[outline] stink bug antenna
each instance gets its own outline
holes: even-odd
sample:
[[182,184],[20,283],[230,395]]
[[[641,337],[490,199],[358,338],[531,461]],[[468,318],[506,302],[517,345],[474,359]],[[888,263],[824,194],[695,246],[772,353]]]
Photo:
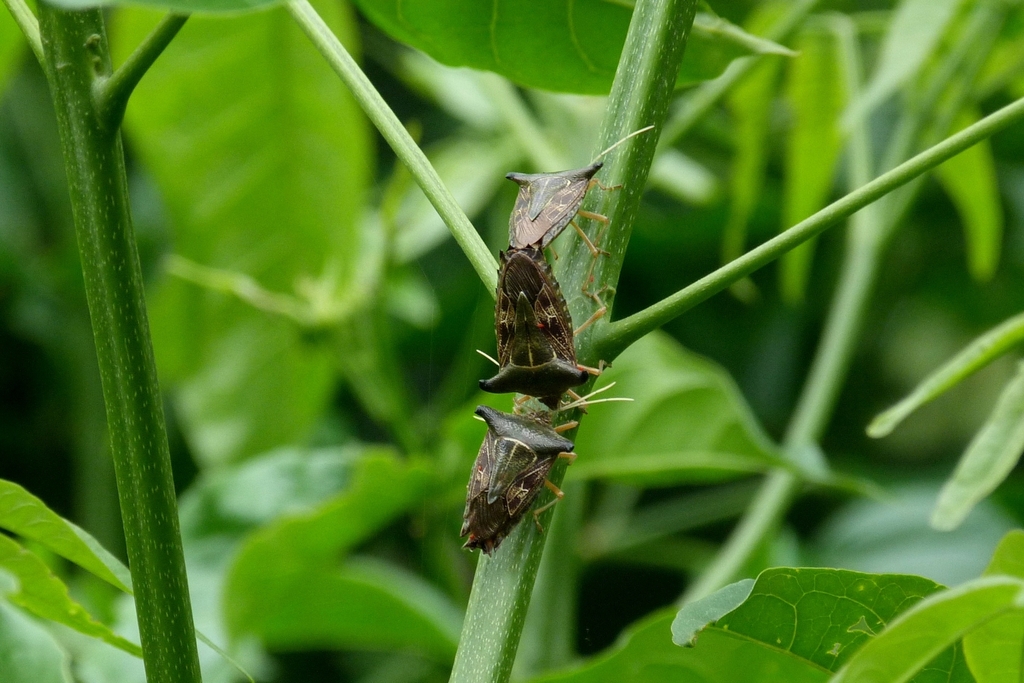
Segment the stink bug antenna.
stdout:
[[631,133],[622,138],[600,153],[597,156],[594,161],[596,162],[620,145],[634,137],[654,129],[656,127],[652,124]]
[[476,352],[482,356],[487,359],[500,368],[500,363],[488,354],[481,350],[477,349]]
[[573,409],[578,407],[583,408],[599,403],[612,402],[632,402],[634,399],[626,397],[612,397],[597,399],[593,399],[594,396],[608,390],[614,386],[617,382],[612,382],[605,386],[595,390],[584,396],[577,396],[573,392],[569,392],[574,400],[569,403],[558,407],[557,411],[564,411]]

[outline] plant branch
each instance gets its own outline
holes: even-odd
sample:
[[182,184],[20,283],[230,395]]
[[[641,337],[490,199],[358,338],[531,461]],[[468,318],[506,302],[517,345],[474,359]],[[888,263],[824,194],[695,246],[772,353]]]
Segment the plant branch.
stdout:
[[[531,597],[546,538],[528,520],[517,527],[491,557],[481,557],[478,565],[451,679],[451,683],[503,683],[509,678]],[[651,124],[661,129],[697,4],[696,0],[640,0],[636,4],[610,96],[597,149],[601,150],[635,130]],[[578,292],[590,276],[615,284],[656,142],[655,135],[641,135],[626,142],[607,157],[603,180],[606,184],[626,183],[620,191],[590,193],[604,207],[614,229],[602,245],[612,255],[596,260],[577,239],[558,262],[559,278],[575,319],[593,303]],[[593,352],[586,335],[576,340],[580,358],[589,358]],[[565,474],[565,465],[557,464],[548,477],[557,487]],[[551,510],[541,516],[540,523],[548,527]]]
[[[879,271],[882,254],[915,193],[909,189],[922,181],[919,173],[908,186],[893,196],[900,199],[866,206],[851,219],[843,268],[817,352],[784,440],[784,451],[791,460],[820,440],[831,416],[849,366]],[[684,600],[700,598],[732,581],[755,550],[779,523],[800,485],[800,480],[788,471],[778,470],[769,475],[754,501],[724,545],[716,559],[685,596]],[[848,177],[852,187],[866,188],[892,174],[888,172],[870,184],[872,153],[868,125],[863,117],[851,129]],[[836,17],[831,22],[837,39],[851,100],[860,92],[861,68],[854,28],[848,18]],[[956,139],[954,136],[892,170],[897,171]],[[983,4],[974,10],[989,22],[1002,20],[992,15],[992,8]],[[992,42],[978,48],[978,42],[969,30],[963,42],[985,53]],[[953,69],[942,69],[946,83],[955,82]],[[1021,105],[1019,101],[991,115],[996,116]],[[960,104],[950,105],[959,109],[968,90],[960,86]],[[1010,117],[988,132],[988,136],[1014,119]],[[955,49],[950,60],[960,61],[964,53]],[[904,145],[903,137],[896,137],[890,145]],[[998,34],[998,25],[989,24],[991,30]],[[985,58],[976,55],[978,64]]]
[[45,66],[45,58],[40,36],[38,20],[23,0],[3,0],[26,39],[31,49],[41,66]]
[[654,305],[622,320],[600,327],[601,336],[597,341],[600,357],[610,361],[635,341],[808,240],[840,221],[949,159],[1024,117],[1024,97],[1004,107],[910,159],[833,203],[772,239]]
[[292,16],[350,90],[364,111],[412,175],[453,235],[491,295],[496,293],[498,264],[477,231],[442,181],[428,159],[352,57],[307,0],[291,0],[286,6]]
[[119,134],[101,125],[93,97],[93,83],[112,71],[101,10],[66,11],[40,1],[39,16],[46,72],[52,95],[63,154],[99,368],[124,529],[134,588],[143,656],[148,680],[164,683],[197,683],[201,680],[162,403],[151,343],[140,264],[131,218],[123,153]]
[[130,96],[141,79],[177,34],[190,16],[188,14],[171,14],[165,16],[160,22],[127,59],[109,78],[96,80],[94,87],[94,95],[96,102],[96,108],[102,120],[109,130],[114,130],[120,126]]

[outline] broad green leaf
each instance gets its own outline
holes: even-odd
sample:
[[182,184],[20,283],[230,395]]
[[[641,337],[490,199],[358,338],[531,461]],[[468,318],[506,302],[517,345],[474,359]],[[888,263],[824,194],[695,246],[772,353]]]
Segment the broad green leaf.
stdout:
[[96,638],[138,657],[143,655],[139,646],[113,633],[108,627],[92,618],[84,608],[70,597],[67,587],[57,576],[53,574],[43,561],[8,537],[0,534],[0,567],[16,578],[19,585],[17,591],[8,593],[7,600],[39,616],[62,624],[92,638]]
[[901,615],[855,653],[840,671],[831,679],[829,683],[850,683],[869,682],[902,683],[912,680],[920,672],[926,675],[935,671],[928,664],[944,650],[958,642],[965,634],[993,618],[1024,607],[1024,580],[1009,577],[994,576],[980,578],[926,598]]
[[[1024,611],[1015,611],[991,620],[968,633],[963,640],[965,657],[978,683],[1020,683],[1022,643],[1024,645]],[[1007,534],[999,544],[985,573],[986,576],[1001,575],[1024,579],[1024,531],[1014,530]]]
[[0,97],[3,94],[7,79],[16,67],[26,45],[19,28],[8,10],[5,8],[0,11]]
[[655,613],[627,630],[615,645],[582,666],[563,672],[557,672],[534,679],[529,683],[664,683],[668,681],[682,681],[688,683],[756,683],[766,681],[792,683],[824,683],[829,675],[823,669],[778,649],[755,646],[747,638],[716,630],[702,633],[696,648],[681,648],[672,643],[670,630],[675,610]]
[[727,372],[713,363],[686,350],[664,333],[656,333],[644,338],[622,354],[600,380],[602,387],[613,381],[617,384],[601,396],[630,397],[634,402],[597,404],[588,409],[588,422],[596,428],[582,428],[575,448],[580,457],[568,471],[569,477],[622,479],[649,485],[663,485],[724,479],[783,465],[773,445],[764,434]]
[[918,408],[936,398],[961,381],[1024,340],[1024,313],[1011,318],[980,336],[948,362],[926,378],[905,398],[873,419],[867,430],[869,436],[879,438],[887,435],[908,416]]
[[1005,387],[988,419],[968,446],[951,477],[942,488],[931,519],[932,526],[941,530],[949,530],[957,527],[976,504],[990,494],[1012,471],[1024,451],[1024,362],[1018,366],[1018,373]]
[[[786,96],[792,119],[785,153],[785,179],[782,216],[784,229],[797,224],[826,205],[830,196],[843,144],[839,118],[847,99],[834,32],[823,26],[805,28],[798,36],[795,46],[800,55],[790,63]],[[812,240],[787,253],[782,259],[780,275],[782,298],[792,304],[802,301],[805,295],[815,244]]]
[[415,649],[447,662],[453,656],[461,626],[461,615],[445,596],[423,579],[388,562],[345,554],[424,497],[430,477],[423,465],[403,464],[391,455],[369,454],[361,461],[351,483],[343,493],[305,514],[286,517],[248,537],[228,573],[224,596],[224,607],[229,630],[235,634],[257,635],[267,646],[292,649],[310,648]]
[[937,48],[946,28],[960,4],[960,0],[901,0],[888,26],[872,76],[862,94],[850,104],[844,116],[848,124],[854,119],[867,115],[875,108],[916,76]]
[[[519,84],[553,91],[598,94],[609,92],[632,12],[627,4],[600,0],[542,0],[477,2],[473,0],[409,0],[399,3],[388,0],[356,0],[356,4],[372,22],[396,39],[425,52],[439,62],[453,66],[464,66],[496,72]],[[745,33],[739,28],[713,15],[702,13],[696,18],[678,79],[682,85],[716,77],[734,58],[755,53],[789,54],[785,48]]]
[[[700,652],[704,639],[713,632],[740,639],[746,643],[740,656],[752,656],[760,650],[785,652],[820,670],[836,671],[900,614],[925,597],[942,590],[942,586],[921,577],[902,575],[878,575],[832,569],[782,567],[763,571],[752,586],[741,583],[728,586],[702,600],[682,608],[673,627],[673,641]],[[944,670],[951,681],[971,681],[961,658],[952,650],[932,665],[937,670]],[[926,661],[932,661],[944,645]]]
[[50,510],[42,501],[17,484],[0,479],[0,528],[41,544],[56,554],[79,566],[121,590],[130,593],[131,578],[127,568],[100,545],[98,541],[83,530]]
[[1000,539],[1017,524],[991,502],[984,501],[976,507],[961,526],[952,532],[938,532],[928,524],[938,489],[936,484],[893,487],[881,500],[859,499],[846,504],[824,521],[814,542],[807,545],[806,551],[809,561],[820,566],[842,567],[865,572],[882,573],[916,574],[946,585],[955,585],[979,576]]
[[29,617],[0,600],[0,670],[3,674],[3,683],[72,683],[72,679],[68,659],[64,651],[48,631]]
[[[360,257],[360,218],[371,171],[371,147],[367,123],[343,85],[282,8],[253,14],[223,18],[193,17],[150,70],[131,99],[126,118],[126,133],[159,187],[174,229],[174,251],[201,265],[244,273],[268,290],[340,301],[346,296]],[[157,284],[150,303],[156,355],[163,379],[180,386],[181,414],[187,436],[202,463],[250,455],[304,437],[329,400],[334,381],[330,350],[304,337],[291,321],[272,318],[233,299],[176,279]],[[120,61],[143,39],[162,13],[138,10],[119,10],[112,30],[114,52]],[[321,2],[316,5],[334,31],[352,46],[353,22],[345,4]]]
[[[735,135],[734,140],[735,152],[732,162],[730,183],[731,187],[729,213],[723,235],[722,262],[732,261],[744,252],[748,224],[761,194],[769,152],[769,133],[777,84],[782,62],[776,59],[767,59],[758,64],[728,93],[727,102],[734,123]],[[781,13],[782,5],[768,4],[755,12],[750,21],[751,30],[766,29]]]
[[[994,160],[990,141],[986,139],[947,161],[936,168],[936,177],[956,207],[963,224],[969,271],[976,280],[987,281],[993,276],[997,267],[1001,248],[1004,221]],[[953,130],[958,131],[978,121],[980,117],[975,108],[960,113]]]

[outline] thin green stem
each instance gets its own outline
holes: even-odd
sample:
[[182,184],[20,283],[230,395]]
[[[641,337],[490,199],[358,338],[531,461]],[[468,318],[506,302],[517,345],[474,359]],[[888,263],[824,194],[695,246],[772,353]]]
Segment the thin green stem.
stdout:
[[493,295],[496,291],[498,264],[480,236],[425,155],[349,53],[307,0],[291,0],[286,6],[295,20],[350,90],[364,111],[412,175],[451,232],[486,287]]
[[601,327],[601,336],[597,341],[600,356],[606,360],[613,359],[633,342],[808,240],[896,189],[1024,117],[1024,97],[1000,109],[967,128],[935,145],[840,199],[744,255],[645,310],[621,320]]
[[[718,78],[703,83],[697,87],[684,99],[666,124],[659,143],[661,147],[670,146],[687,134],[733,86],[755,67],[762,59],[779,57],[775,55],[755,55],[734,60]],[[776,43],[787,39],[794,29],[798,27],[820,0],[798,0],[765,33],[763,37]]]
[[[529,521],[518,526],[491,557],[481,557],[476,573],[451,679],[452,683],[502,683],[509,678],[532,593],[546,538]],[[687,38],[696,10],[696,0],[641,0],[636,3],[596,151],[600,151],[631,132],[650,124],[662,127]],[[642,135],[631,139],[605,158],[604,183],[628,183],[619,191],[591,193],[610,219],[612,228],[602,246],[612,255],[596,260],[577,240],[559,262],[559,278],[576,319],[594,304],[578,292],[593,274],[595,281],[615,284],[656,143],[655,135]],[[585,336],[576,341],[580,357],[589,358],[593,352]],[[566,467],[558,463],[548,477],[556,486],[561,483]],[[541,516],[540,524],[547,526],[551,510]]]
[[23,0],[2,0],[8,9],[27,40],[31,49],[40,65],[45,65],[45,58],[40,36],[38,20]]
[[96,107],[105,125],[111,130],[118,128],[121,124],[128,101],[136,86],[155,61],[177,34],[190,16],[186,14],[167,14],[119,68],[109,78],[97,80],[94,86],[94,94],[96,101]]
[[182,548],[167,438],[146,310],[140,265],[131,218],[120,133],[103,125],[94,106],[93,82],[110,74],[110,62],[101,10],[65,11],[42,1],[39,5],[40,30],[64,158],[96,350],[133,583],[146,676],[151,683],[196,683],[201,680]]
[[[820,440],[830,419],[852,357],[856,341],[862,327],[871,293],[878,275],[882,253],[908,205],[912,192],[897,193],[901,201],[869,205],[853,216],[848,234],[846,257],[819,347],[784,440],[785,451],[790,457]],[[779,470],[770,474],[754,501],[724,545],[716,559],[685,596],[684,600],[697,599],[732,581],[754,551],[780,522],[785,511],[798,491],[800,481],[788,472]],[[848,197],[893,174],[887,173],[871,183],[865,183],[871,174],[871,149],[866,117],[861,117],[851,132],[848,176],[852,187],[861,186]],[[852,100],[859,91],[861,67],[853,29],[848,22],[838,19],[832,24],[838,39]],[[954,136],[893,170],[898,171],[955,140]],[[959,61],[964,52],[955,50],[950,59]],[[944,77],[951,81],[955,70],[943,70]],[[974,11],[987,16],[989,8],[980,6]],[[969,31],[965,43],[978,45]],[[1010,115],[999,126],[1007,125],[1019,113]],[[1020,100],[1009,107],[1020,109]],[[992,115],[1006,114],[1008,107]],[[891,144],[902,145],[902,137]],[[919,173],[911,185],[921,181]],[[963,96],[968,90],[960,88]]]

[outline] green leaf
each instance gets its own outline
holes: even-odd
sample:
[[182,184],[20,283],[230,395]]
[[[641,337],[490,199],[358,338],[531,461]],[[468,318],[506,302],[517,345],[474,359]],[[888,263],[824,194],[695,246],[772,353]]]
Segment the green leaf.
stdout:
[[[903,683],[911,680],[929,664],[939,653],[953,645],[967,633],[991,619],[1024,606],[1024,581],[1014,578],[993,576],[980,578],[951,589],[929,596],[901,615],[882,632],[857,651],[830,683],[851,683],[863,681],[884,681],[888,683]],[[935,669],[928,667],[929,673]]]
[[[795,47],[800,54],[790,65],[786,95],[793,120],[786,147],[783,210],[783,229],[792,226],[823,208],[830,198],[843,142],[839,118],[848,96],[845,87],[834,33],[825,26],[807,27],[798,36]],[[804,299],[816,241],[811,240],[787,253],[782,260],[780,273],[782,297],[792,305]]]
[[[126,116],[127,135],[156,181],[174,227],[174,250],[200,265],[244,273],[265,288],[340,307],[360,303],[347,300],[360,258],[360,218],[372,169],[370,137],[366,121],[346,89],[283,8],[228,18],[192,17],[147,75],[132,97]],[[187,436],[201,462],[216,462],[256,453],[304,438],[329,401],[335,377],[330,350],[304,337],[292,322],[256,312],[236,300],[174,279],[157,284],[149,306],[161,379],[181,387],[178,397]],[[142,40],[162,13],[121,9],[112,28],[114,52],[121,60]],[[354,28],[345,4],[322,2],[318,7],[333,30],[351,46]]]
[[92,618],[84,608],[70,597],[67,587],[36,555],[23,548],[7,536],[0,535],[0,567],[15,577],[19,584],[18,590],[7,595],[9,601],[39,616],[62,624],[92,638],[96,638],[133,655],[141,658],[143,652],[139,646],[115,634],[106,626]]
[[285,518],[251,535],[244,543],[227,577],[224,603],[228,628],[233,634],[254,634],[270,647],[297,649],[305,648],[414,649],[448,662],[454,654],[461,626],[461,615],[442,593],[421,578],[387,561],[345,555],[425,496],[430,478],[425,466],[400,463],[393,455],[369,454],[363,458],[349,487],[340,495],[307,513]]
[[705,628],[739,607],[750,595],[755,585],[755,579],[745,579],[724,587],[708,596],[684,606],[678,613],[672,623],[672,638],[675,645],[691,647],[695,645],[698,634]]
[[949,530],[958,526],[974,506],[994,490],[1012,471],[1024,451],[1024,362],[1018,366],[1018,373],[1005,387],[988,419],[967,447],[950,479],[943,486],[931,518],[932,527],[942,530]]
[[[388,0],[355,0],[369,20],[396,39],[425,52],[439,62],[452,66],[464,66],[496,72],[519,84],[553,91],[598,94],[608,94],[631,16],[631,8],[621,3],[598,0],[555,1],[533,0],[526,2],[502,0],[486,3],[463,0],[408,0],[399,4]],[[748,34],[741,29],[713,15],[701,13],[696,17],[678,80],[682,85],[716,77],[737,57],[758,53],[789,54],[785,48]]]
[[[1024,642],[1024,615],[1018,610],[1006,615],[994,618],[968,633],[963,640],[965,657],[978,683],[1020,683],[1021,653]],[[1007,534],[999,544],[985,573],[986,576],[1003,575],[1024,579],[1024,531],[1014,530]]]
[[0,600],[0,669],[4,674],[4,683],[73,683],[67,655],[49,632],[27,616]]
[[0,96],[2,96],[7,79],[13,72],[18,63],[19,58],[24,54],[25,43],[20,30],[7,8],[0,10]]
[[867,429],[868,435],[875,438],[886,436],[908,416],[918,408],[936,398],[961,381],[1024,340],[1024,313],[1011,318],[978,337],[952,359],[922,381],[911,394],[892,407],[875,417]]
[[[1004,223],[994,159],[990,141],[986,139],[942,164],[936,168],[936,177],[953,202],[961,218],[967,247],[968,269],[976,280],[987,281],[994,275],[999,259]],[[977,122],[981,118],[974,107],[961,113],[953,127],[955,132]]]
[[588,409],[591,418],[601,429],[582,429],[575,448],[580,457],[568,471],[568,476],[578,478],[608,477],[649,485],[668,485],[686,482],[715,481],[783,465],[774,446],[765,435],[728,374],[719,366],[686,350],[664,333],[654,333],[635,344],[617,359],[613,368],[606,370],[600,381],[603,386],[613,381],[617,384],[603,396],[630,397],[634,402],[598,404]]
[[673,645],[669,634],[675,611],[662,611],[654,614],[628,629],[611,648],[580,667],[531,679],[531,683],[663,683],[667,681],[681,681],[699,683],[754,683],[762,681],[793,683],[824,683],[827,679],[827,672],[782,650],[754,645],[748,640],[723,631],[707,631],[702,633],[697,648],[683,648]]
[[846,122],[866,115],[916,76],[937,48],[946,29],[960,4],[960,0],[901,0],[889,24],[872,77],[860,97],[851,103],[844,116]]
[[[763,649],[784,652],[822,670],[836,671],[897,616],[925,597],[941,590],[941,586],[927,579],[913,576],[867,574],[836,569],[792,568],[765,569],[751,587],[733,584],[680,611],[673,629],[675,643],[693,647],[699,652],[707,634],[718,633],[742,640],[745,644],[738,656],[745,657]],[[936,664],[957,680],[971,680],[962,676],[963,665],[951,654]],[[743,591],[750,593],[737,607],[722,614],[722,609],[737,601]],[[702,626],[696,616],[706,611],[708,618]]]
[[17,484],[0,479],[0,528],[36,542],[123,591],[131,594],[131,578],[128,569],[100,545],[96,540],[83,530],[50,510],[42,501]]

